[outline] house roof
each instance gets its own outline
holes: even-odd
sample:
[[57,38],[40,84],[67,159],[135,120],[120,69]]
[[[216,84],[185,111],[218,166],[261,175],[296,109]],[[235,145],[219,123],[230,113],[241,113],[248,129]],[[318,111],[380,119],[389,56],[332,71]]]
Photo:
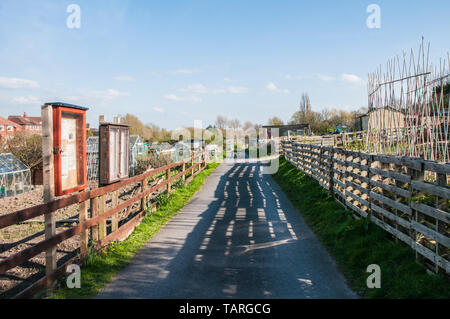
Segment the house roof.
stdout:
[[387,105],[386,106],[379,108],[374,108],[370,109],[367,113],[359,116],[357,117],[362,117],[367,116],[372,112],[381,110],[383,109],[388,110],[393,112],[404,113],[406,112],[403,110],[396,109],[391,106]]
[[37,125],[42,125],[42,118],[40,117],[28,117],[28,119],[29,119],[35,123]]
[[310,124],[293,124],[291,125],[264,125],[261,127],[270,129],[273,128],[277,128],[287,130],[292,130],[309,128],[310,126]]
[[71,104],[62,102],[51,102],[43,104],[46,106],[50,105],[54,107],[64,107],[77,109],[82,110],[89,110],[89,108],[81,106]]
[[12,121],[2,117],[0,117],[0,125],[8,125],[16,127],[20,127],[21,126],[16,123]]
[[13,122],[20,125],[43,125],[41,124],[42,122],[41,117],[30,117],[18,116],[14,115],[12,116],[8,116],[8,119]]

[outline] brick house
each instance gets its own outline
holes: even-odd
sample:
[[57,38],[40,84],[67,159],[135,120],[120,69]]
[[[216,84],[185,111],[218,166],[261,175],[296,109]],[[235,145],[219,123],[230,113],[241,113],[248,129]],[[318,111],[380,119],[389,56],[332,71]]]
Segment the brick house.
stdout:
[[18,124],[5,118],[1,117],[0,118],[0,140],[2,143],[13,136],[17,132],[22,130],[21,126]]
[[42,135],[42,121],[41,117],[28,117],[26,113],[25,112],[23,116],[9,116],[8,119],[9,120],[16,123],[17,124],[22,128],[22,131],[30,133]]

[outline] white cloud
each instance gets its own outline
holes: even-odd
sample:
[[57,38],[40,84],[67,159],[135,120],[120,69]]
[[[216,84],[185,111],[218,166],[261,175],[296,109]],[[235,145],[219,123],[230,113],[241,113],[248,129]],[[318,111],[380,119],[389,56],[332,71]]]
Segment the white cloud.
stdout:
[[197,102],[201,102],[202,100],[201,98],[194,96],[184,97],[178,96],[174,94],[167,94],[169,95],[165,95],[164,98],[171,101],[184,101]]
[[108,90],[100,91],[90,91],[88,94],[88,96],[90,96],[94,98],[98,98],[106,100],[113,100],[120,97],[129,96],[129,93],[123,92],[118,91],[113,89],[106,89]]
[[131,82],[136,80],[131,76],[125,75],[121,75],[119,76],[115,76],[113,79],[117,81]]
[[273,82],[269,82],[266,86],[266,89],[270,91],[278,93],[285,94],[289,93],[289,90],[285,89],[279,89]]
[[29,95],[29,96],[16,97],[12,99],[13,103],[22,104],[37,104],[41,103],[40,99],[34,96]]
[[285,79],[290,80],[301,80],[305,79],[305,77],[300,75],[296,75],[286,74],[284,77]]
[[240,94],[248,92],[248,88],[241,86],[232,86],[225,88],[218,88],[216,89],[212,88],[208,88],[204,85],[199,83],[198,84],[194,84],[188,85],[188,87],[180,90],[180,91],[185,92],[189,92],[195,94],[223,94],[227,93],[234,94]]
[[231,86],[227,88],[227,91],[232,94],[240,94],[249,92],[247,87],[237,86]]
[[159,113],[164,113],[165,111],[165,109],[160,107],[153,107],[153,110]]
[[94,91],[89,91],[85,93],[80,94],[68,95],[57,95],[47,98],[47,100],[57,100],[66,101],[70,103],[82,105],[92,105],[99,104],[107,102],[110,102],[119,98],[129,96],[129,93],[125,92],[118,91],[113,89],[106,89],[108,90]]
[[349,74],[343,73],[340,78],[341,78],[342,81],[353,83],[357,83],[358,84],[363,83],[363,80],[359,77],[358,76],[353,74]]
[[332,76],[320,74],[316,74],[314,75],[322,81],[326,82],[330,82],[335,80],[336,79]]
[[315,73],[311,75],[313,76],[303,77],[305,76],[287,74],[283,77],[287,80],[291,80],[312,79],[317,79],[324,82],[342,81],[343,82],[354,83],[359,84],[364,83],[364,80],[359,77],[358,76],[353,74],[343,73],[339,76],[335,76],[317,73]]
[[201,72],[201,70],[199,69],[177,69],[179,70],[175,70],[169,71],[169,74],[176,75],[181,75],[192,74]]
[[218,94],[225,93],[225,90],[223,89],[210,89],[208,88],[202,84],[192,84],[185,88],[180,90],[184,92],[189,92],[197,94]]
[[0,88],[12,89],[29,88],[39,88],[39,83],[35,81],[31,80],[16,78],[14,78],[0,77]]
[[232,80],[230,78],[226,77],[223,79],[225,82],[232,82]]

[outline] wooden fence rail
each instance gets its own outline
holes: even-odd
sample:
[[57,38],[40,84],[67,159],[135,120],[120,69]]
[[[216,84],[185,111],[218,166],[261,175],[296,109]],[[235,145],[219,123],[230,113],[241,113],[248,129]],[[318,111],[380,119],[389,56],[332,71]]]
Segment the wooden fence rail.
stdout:
[[394,238],[410,246],[416,253],[416,258],[433,271],[450,273],[450,189],[447,183],[450,172],[450,164],[444,164],[416,158],[372,154],[332,147],[309,144],[303,144],[295,141],[283,140],[281,144],[281,152],[288,161],[309,176],[315,179],[334,196],[337,201],[354,212],[356,218],[364,218],[368,216],[372,222],[391,234]]
[[[199,153],[182,161],[151,170],[139,175],[114,184],[60,198],[48,203],[28,208],[12,213],[0,217],[0,229],[15,225],[46,214],[55,214],[58,209],[78,204],[79,220],[78,225],[62,231],[0,261],[0,275],[5,274],[8,270],[21,265],[38,255],[77,235],[80,235],[80,244],[79,257],[75,257],[66,262],[52,273],[45,276],[18,294],[16,298],[30,298],[43,289],[47,287],[59,277],[66,273],[66,268],[72,263],[82,261],[87,255],[90,248],[98,250],[104,248],[112,241],[125,239],[141,221],[150,208],[154,208],[156,203],[152,201],[154,192],[170,194],[175,182],[181,180],[188,183],[200,172],[206,167],[207,159],[207,153]],[[119,203],[119,189],[137,184],[138,192],[130,198]],[[150,185],[151,178],[163,174],[165,179],[155,185]],[[112,207],[107,208],[105,198],[109,195],[112,199]],[[118,213],[126,210],[126,218],[119,220]],[[148,207],[150,202],[153,207]]]
[[367,133],[366,131],[359,131],[355,132],[345,133],[328,135],[316,136],[295,136],[291,138],[287,136],[282,136],[281,139],[286,140],[293,140],[300,143],[307,144],[314,144],[323,146],[346,147],[351,144],[359,141],[359,142],[363,143]]

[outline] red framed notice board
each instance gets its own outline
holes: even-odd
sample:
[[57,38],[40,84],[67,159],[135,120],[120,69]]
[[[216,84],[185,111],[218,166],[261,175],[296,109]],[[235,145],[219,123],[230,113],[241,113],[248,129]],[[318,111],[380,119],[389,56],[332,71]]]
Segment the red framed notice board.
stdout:
[[55,195],[60,196],[65,195],[88,188],[87,187],[87,171],[86,148],[86,112],[87,108],[66,104],[59,103],[57,104],[51,104],[53,109],[53,135],[54,161]]

